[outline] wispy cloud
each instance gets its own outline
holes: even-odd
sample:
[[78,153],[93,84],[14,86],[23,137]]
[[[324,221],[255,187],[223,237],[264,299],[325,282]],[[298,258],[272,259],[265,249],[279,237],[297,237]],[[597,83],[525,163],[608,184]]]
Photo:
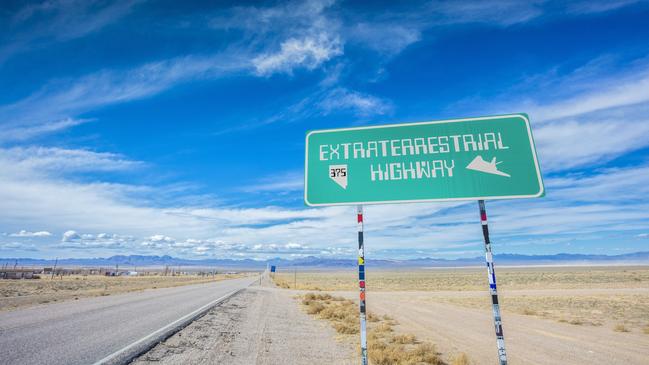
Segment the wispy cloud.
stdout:
[[199,79],[207,79],[221,76],[245,69],[251,65],[234,55],[221,54],[207,57],[189,56],[148,63],[135,68],[124,70],[104,70],[74,79],[52,81],[30,96],[17,102],[0,107],[0,120],[16,123],[35,123],[65,118],[116,103],[135,100],[153,96],[182,82]]
[[190,56],[149,63],[129,70],[104,70],[75,79],[57,80],[52,81],[28,97],[12,104],[0,106],[0,121],[7,130],[0,135],[4,139],[24,140],[41,134],[62,130],[82,123],[87,120],[73,118],[81,114],[114,104],[146,98],[163,92],[176,85],[193,80],[217,78],[252,68],[243,55],[220,54],[206,57]]
[[[429,30],[460,26],[507,27],[550,16],[553,8],[573,14],[590,14],[628,6],[632,1],[620,1],[599,6],[586,3],[571,8],[557,3],[501,1],[420,3],[415,10],[387,12],[382,9],[360,19],[332,1],[306,1],[259,7],[233,7],[212,18],[212,31],[225,32],[236,41],[219,54],[192,55],[156,61],[120,69],[103,69],[80,77],[51,80],[28,97],[0,107],[0,142],[21,142],[88,122],[84,117],[104,107],[149,98],[187,82],[237,75],[268,78],[305,71],[323,70],[317,76],[323,82],[288,101],[289,106],[259,124],[289,122],[344,113],[361,120],[395,112],[394,102],[364,90],[361,83],[347,82],[351,46],[377,51],[370,55],[388,60],[423,38]],[[319,209],[273,206],[266,201],[253,208],[242,208],[226,202],[168,198],[164,187],[107,182],[110,174],[132,172],[148,165],[120,154],[82,149],[31,146],[0,149],[0,221],[4,230],[23,242],[52,232],[62,239],[54,245],[56,249],[84,250],[113,249],[136,253],[162,252],[184,256],[344,255],[354,257],[354,210],[345,206]],[[648,146],[649,76],[646,59],[619,65],[601,59],[567,73],[558,68],[502,96],[499,108],[531,113],[543,169],[549,172],[547,198],[530,202],[491,202],[494,237],[513,246],[557,236],[560,240],[581,239],[609,231],[632,235],[649,230],[644,200],[636,198],[648,195],[649,171],[645,161],[623,168],[601,168],[607,161]],[[377,206],[367,207],[367,234],[373,251],[387,255],[407,238],[409,247],[426,254],[449,255],[473,254],[480,245],[480,228],[474,202]],[[94,6],[112,10],[97,18],[74,21],[74,10],[64,14],[46,7],[64,4],[51,1],[17,16],[12,27],[21,27],[42,17],[54,26],[63,19],[71,25],[57,27],[58,34],[26,36],[24,45],[78,38],[102,28],[130,11],[134,1],[122,8],[104,3],[78,4],[80,14]],[[303,182],[301,172],[292,171],[272,177],[266,177],[240,189],[247,193],[292,194],[299,197]],[[34,247],[14,242],[0,244],[0,249],[27,250]]]
[[591,1],[585,0],[583,1],[577,1],[571,2],[566,4],[566,9],[569,13],[578,14],[586,14],[599,13],[614,10],[628,6],[640,3],[646,3],[646,0],[623,0],[601,1]]
[[210,24],[213,29],[226,30],[236,29],[243,31],[245,38],[252,49],[251,53],[256,54],[252,61],[257,75],[266,76],[276,73],[284,73],[291,74],[295,69],[302,68],[313,70],[329,60],[343,53],[343,40],[339,31],[339,19],[328,12],[335,1],[310,0],[302,2],[295,1],[277,4],[267,7],[261,7],[251,6],[230,8],[213,17]]
[[409,22],[404,23],[396,21],[380,21],[378,22],[362,22],[351,25],[348,30],[348,34],[350,42],[362,45],[388,55],[395,55],[401,52],[408,46],[421,40],[421,33],[423,26],[418,26]]
[[344,111],[350,111],[360,117],[372,116],[389,114],[393,110],[393,106],[390,101],[368,94],[340,87],[326,92],[317,105],[323,115],[327,115]]
[[496,114],[517,111],[526,111],[530,115],[542,169],[547,172],[560,172],[588,166],[600,166],[630,152],[649,146],[649,139],[644,137],[649,131],[649,121],[646,116],[649,111],[649,60],[644,58],[623,62],[615,62],[615,58],[609,56],[597,58],[568,72],[560,72],[555,68],[545,73],[529,76],[510,90],[490,100],[470,99],[460,102],[448,109],[461,109],[465,112],[473,110],[475,114],[491,113]]
[[15,11],[9,19],[4,19],[3,39],[3,45],[0,49],[0,63],[14,55],[27,50],[45,46],[57,42],[66,41],[82,37],[99,30],[129,14],[135,5],[142,2],[141,0],[109,1],[97,1],[55,0],[26,5]]
[[12,165],[12,172],[42,173],[63,174],[75,172],[101,171],[105,172],[112,171],[123,171],[145,166],[142,162],[130,160],[118,154],[75,149],[65,149],[53,147],[13,147],[15,148],[0,149],[0,165],[8,166]]
[[250,193],[261,193],[265,192],[282,193],[293,192],[302,190],[304,187],[304,175],[302,171],[291,171],[293,172],[284,173],[262,178],[254,184],[245,186],[241,188],[242,191]]
[[4,243],[0,243],[0,251],[8,252],[12,254],[16,252],[35,252],[39,251],[38,248],[35,244],[27,242],[6,242]]
[[494,24],[503,26],[507,26],[528,21],[538,17],[544,13],[542,6],[542,2],[528,1],[524,2],[508,0],[491,0],[489,1],[458,1],[454,2],[438,1],[432,1],[428,4],[427,8],[429,15],[435,16],[436,22],[440,24],[483,23]]
[[[548,122],[554,120],[572,117],[603,110],[645,103],[649,102],[649,62],[642,61],[642,65],[619,72],[613,72],[608,68],[586,79],[582,79],[580,84],[569,86],[569,89],[561,89],[560,99],[539,105],[531,101],[522,102],[526,109],[535,114],[538,121]],[[568,79],[578,79],[582,78],[581,70],[577,70],[576,74]],[[577,91],[571,96],[566,97],[561,94],[569,94],[570,90]],[[567,85],[564,81],[561,85]],[[579,87],[583,90],[575,90]]]
[[28,140],[44,135],[57,132],[79,125],[90,122],[90,119],[78,119],[66,118],[61,120],[39,124],[31,126],[23,126],[7,127],[0,131],[0,142],[14,141],[18,141],[20,142]]
[[[0,178],[3,188],[0,192],[3,208],[0,212],[0,220],[6,225],[42,224],[50,232],[65,232],[58,247],[76,249],[111,248],[143,253],[160,252],[185,256],[199,256],[238,255],[250,257],[270,255],[345,254],[341,249],[354,247],[354,236],[343,232],[353,232],[355,225],[353,208],[333,207],[318,209],[294,209],[279,207],[239,208],[222,205],[201,208],[189,207],[155,207],[145,200],[125,199],[125,189],[113,189],[109,194],[102,185],[81,183],[49,178],[36,180],[11,174]],[[596,171],[591,175],[547,179],[548,197],[534,202],[489,203],[495,239],[524,244],[531,235],[540,239],[549,235],[572,236],[596,234],[600,232],[631,232],[649,228],[645,213],[649,206],[633,197],[646,195],[649,174],[646,166]],[[475,203],[456,203],[367,206],[367,233],[375,250],[388,250],[407,236],[410,248],[443,251],[463,251],[479,243],[479,226]],[[120,234],[79,233],[84,232],[106,232],[111,230]],[[75,222],[75,231],[69,231],[70,222]]]
[[356,118],[357,123],[374,116],[389,115],[394,111],[394,103],[390,100],[359,91],[353,90],[343,87],[337,87],[325,82],[314,89],[310,94],[285,107],[280,111],[258,121],[238,125],[234,127],[227,127],[214,132],[215,136],[245,130],[250,130],[271,124],[301,122],[308,121],[309,119],[334,115],[350,115]]

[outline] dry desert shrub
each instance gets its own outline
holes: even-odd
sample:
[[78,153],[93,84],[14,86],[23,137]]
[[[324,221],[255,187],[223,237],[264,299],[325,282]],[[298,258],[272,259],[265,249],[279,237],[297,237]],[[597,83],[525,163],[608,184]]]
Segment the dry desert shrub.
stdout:
[[416,337],[412,334],[397,334],[399,335],[394,335],[391,339],[392,343],[403,344],[414,344],[416,340]]
[[451,363],[451,365],[470,365],[471,363],[468,357],[465,353],[460,353],[454,357]]
[[425,364],[442,365],[443,361],[440,359],[434,346],[430,344],[420,344],[409,347],[397,344],[387,344],[383,342],[374,342],[369,345],[368,354],[371,363],[377,365],[382,365],[405,364],[403,365]]
[[368,313],[367,316],[367,320],[370,322],[379,322],[381,319],[377,316],[372,313]]
[[629,332],[629,330],[624,324],[620,323],[621,324],[616,324],[614,327],[614,331],[619,332]]
[[528,308],[524,308],[522,312],[522,314],[527,315],[537,315],[537,312],[535,310]]
[[325,307],[321,304],[316,302],[312,302],[311,304],[307,305],[307,313],[313,315],[320,313]]
[[[419,343],[413,334],[395,334],[393,328],[395,321],[389,317],[368,314],[368,320],[370,324],[368,328],[368,356],[373,365],[389,365],[398,364],[411,365],[420,364],[439,365],[443,364],[434,346],[428,343]],[[359,320],[358,307],[355,302],[339,297],[333,297],[328,294],[321,294],[309,293],[302,296],[302,303],[308,313],[329,321],[339,334],[348,335],[357,334],[359,330]]]

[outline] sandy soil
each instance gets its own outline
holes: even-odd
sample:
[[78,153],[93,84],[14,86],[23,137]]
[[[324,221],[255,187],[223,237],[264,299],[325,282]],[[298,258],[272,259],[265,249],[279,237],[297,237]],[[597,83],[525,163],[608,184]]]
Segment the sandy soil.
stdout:
[[[553,289],[640,288],[649,288],[649,266],[613,266],[545,267],[498,267],[497,273],[499,286],[512,290]],[[426,270],[418,269],[405,269],[397,271],[374,269],[368,265],[367,280],[373,291],[480,291],[485,289],[486,273],[484,267],[462,268],[438,268]],[[357,285],[357,273],[352,269],[337,271],[286,271],[275,274],[275,280],[280,287],[303,290],[323,290],[327,291],[340,290],[355,290]]]
[[65,276],[61,278],[57,277],[53,280],[48,277],[31,280],[0,280],[0,311],[27,307],[36,305],[77,299],[86,297],[105,296],[136,291],[212,282],[245,276],[243,274],[235,275],[218,275],[214,277],[205,277],[193,275],[175,276],[158,276],[108,277],[97,275],[80,276],[82,275]]
[[335,331],[326,323],[314,320],[300,310],[298,304],[290,292],[269,287],[253,286],[220,305],[204,316],[136,360],[134,364],[277,364],[295,365],[300,364],[355,364],[354,357],[355,352],[351,346],[335,341]]
[[[578,326],[535,317],[503,312],[504,331],[510,364],[591,364],[595,365],[602,364],[649,364],[649,335],[636,331],[625,333],[616,332],[607,326]],[[414,334],[419,338],[433,342],[445,356],[451,356],[456,353],[465,352],[477,364],[494,364],[496,360],[495,336],[489,304],[484,310],[464,307],[435,301],[436,292],[368,292],[368,310],[380,314],[387,314],[395,318],[400,324],[395,329]],[[355,293],[348,292],[346,296],[355,297]],[[567,289],[563,295],[571,295],[571,291]]]

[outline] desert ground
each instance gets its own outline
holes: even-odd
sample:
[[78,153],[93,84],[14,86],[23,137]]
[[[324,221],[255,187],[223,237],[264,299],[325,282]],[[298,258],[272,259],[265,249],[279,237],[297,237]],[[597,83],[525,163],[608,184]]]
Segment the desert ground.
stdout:
[[[342,271],[312,271],[290,270],[283,272],[249,278],[240,292],[215,306],[204,315],[137,358],[135,364],[217,363],[228,364],[356,364],[359,356],[359,333],[357,274],[353,269]],[[504,332],[510,364],[646,364],[649,355],[649,266],[603,267],[553,267],[497,268]],[[370,364],[375,365],[403,364],[464,365],[496,364],[496,348],[486,270],[479,268],[412,269],[405,271],[372,270],[370,265],[367,272],[368,340]],[[4,313],[12,318],[21,313],[27,318],[34,318],[25,311],[43,314],[51,307],[80,305],[97,306],[106,300],[141,302],[141,296],[156,297],[173,288],[152,289],[198,283],[204,284],[182,288],[204,287],[211,281],[227,279],[226,274],[216,278],[195,276],[109,277],[66,277],[58,279],[3,281],[4,309],[15,309]],[[56,299],[58,303],[18,309],[47,301],[51,304]]]
[[326,364],[349,365],[358,363],[353,342],[338,340],[336,332],[327,322],[314,320],[298,306],[298,297],[292,292],[276,288],[267,275],[241,293],[214,308],[204,316],[138,358],[133,363],[137,365],[154,364],[222,364],[246,365],[251,364],[270,365],[279,364],[302,365]]
[[22,308],[36,305],[97,296],[106,296],[142,290],[212,282],[245,276],[246,274],[220,274],[213,276],[183,275],[170,276],[156,275],[134,276],[121,276],[111,277],[100,275],[71,275],[51,278],[49,275],[43,276],[39,279],[5,280],[0,280],[0,311]]
[[[649,266],[630,267],[559,267],[501,268],[497,269],[505,336],[511,364],[647,364],[649,354]],[[495,337],[492,323],[490,299],[486,287],[486,271],[481,268],[462,268],[407,271],[368,271],[367,276],[367,307],[376,319],[388,318],[389,333],[410,338],[407,342],[434,346],[441,360],[448,363],[494,364],[496,360]],[[329,294],[335,299],[320,300],[326,307],[326,302],[343,303],[342,299],[357,300],[356,275],[353,271],[337,272],[287,272],[274,275],[277,286],[298,293],[313,292],[315,296]],[[341,328],[339,323],[307,300],[306,310],[312,312],[314,317],[328,321],[337,329]],[[382,347],[395,343],[402,345],[403,339],[386,338],[379,332]],[[370,358],[374,339],[376,349],[377,336],[370,333]],[[356,334],[346,338],[349,343],[357,343]],[[373,363],[389,363],[377,359]],[[355,311],[355,306],[350,306],[348,310]],[[385,329],[381,322],[378,327]],[[429,358],[429,363],[437,363]]]

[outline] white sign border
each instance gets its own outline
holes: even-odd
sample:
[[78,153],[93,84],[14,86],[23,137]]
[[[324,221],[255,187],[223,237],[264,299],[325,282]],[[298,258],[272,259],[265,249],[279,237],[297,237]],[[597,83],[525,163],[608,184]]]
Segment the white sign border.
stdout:
[[[333,129],[317,130],[308,132],[306,136],[305,153],[304,198],[305,205],[313,207],[326,206],[364,205],[387,204],[410,203],[438,202],[453,201],[484,200],[536,198],[542,196],[545,191],[537,156],[535,145],[532,134],[529,120],[526,115],[520,113],[492,116],[432,121],[420,122],[391,124]],[[308,179],[308,166],[309,138],[312,134],[355,130],[359,130],[408,126],[424,125],[459,122],[499,119],[517,117],[522,119],[526,125],[540,189],[538,193],[529,195],[495,196],[452,198],[428,199],[404,200],[373,201],[369,202],[359,202],[325,203],[312,203],[308,201],[307,193]]]

